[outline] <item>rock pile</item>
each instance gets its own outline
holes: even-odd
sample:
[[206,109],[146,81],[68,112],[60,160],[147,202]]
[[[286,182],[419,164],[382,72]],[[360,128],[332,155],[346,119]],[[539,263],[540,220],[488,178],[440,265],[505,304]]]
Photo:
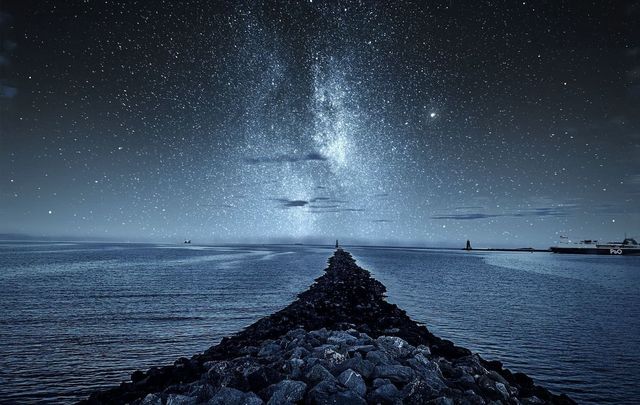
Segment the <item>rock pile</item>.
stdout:
[[411,320],[404,311],[384,299],[385,287],[357,265],[348,252],[338,249],[330,260],[326,273],[286,308],[257,322],[199,355],[177,360],[174,365],[134,372],[130,381],[110,390],[93,394],[86,403],[195,404],[277,404],[298,403],[321,404],[397,403],[470,404],[535,404],[539,403],[570,404],[575,403],[564,395],[558,396],[534,384],[529,377],[521,373],[512,373],[496,361],[487,361],[465,349],[432,335],[426,327]]

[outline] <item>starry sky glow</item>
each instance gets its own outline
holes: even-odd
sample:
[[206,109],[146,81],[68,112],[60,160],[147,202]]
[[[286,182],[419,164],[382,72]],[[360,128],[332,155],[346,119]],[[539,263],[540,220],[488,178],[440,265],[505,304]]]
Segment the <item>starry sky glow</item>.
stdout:
[[0,5],[0,233],[52,237],[127,240],[217,242],[330,242],[336,238],[353,243],[390,243],[438,246],[461,245],[469,238],[477,246],[547,247],[564,234],[574,238],[619,239],[626,233],[640,237],[640,1],[358,1],[152,2],[84,0],[8,2]]

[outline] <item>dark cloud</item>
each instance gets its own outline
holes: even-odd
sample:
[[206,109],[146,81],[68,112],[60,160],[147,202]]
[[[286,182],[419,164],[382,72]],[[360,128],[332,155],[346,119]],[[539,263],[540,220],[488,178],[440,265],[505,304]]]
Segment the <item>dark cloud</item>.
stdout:
[[372,196],[374,197],[388,197],[389,195],[389,193],[377,193]]
[[465,214],[457,214],[441,215],[431,216],[432,219],[443,219],[464,220],[470,220],[483,219],[504,216],[504,215],[495,214],[473,213],[467,213]]
[[567,216],[569,211],[575,207],[575,205],[558,205],[560,206],[546,207],[540,207],[527,210],[517,211],[509,213],[499,214],[484,213],[480,212],[464,213],[456,213],[431,216],[431,219],[471,220],[473,220],[502,217],[563,217]]
[[379,223],[387,223],[394,222],[393,220],[385,219],[375,219],[370,222]]
[[308,212],[313,213],[329,213],[348,212],[363,212],[366,210],[362,208],[333,208],[331,209],[313,209],[308,211]]
[[303,207],[309,204],[309,201],[303,200],[293,200],[281,198],[279,199],[275,199],[275,201],[279,202],[283,208]]
[[530,210],[519,212],[512,214],[506,214],[503,216],[524,217],[546,217],[550,216],[559,217],[563,217],[567,215],[566,210],[562,207],[542,207]]
[[280,163],[291,163],[307,161],[326,161],[327,157],[318,152],[310,152],[304,155],[284,154],[274,156],[265,156],[246,158],[245,161],[250,164],[257,164]]

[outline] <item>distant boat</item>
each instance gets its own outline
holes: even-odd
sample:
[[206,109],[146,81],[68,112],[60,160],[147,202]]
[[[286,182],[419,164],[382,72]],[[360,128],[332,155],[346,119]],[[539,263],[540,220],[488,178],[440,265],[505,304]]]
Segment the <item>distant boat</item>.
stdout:
[[605,244],[599,244],[597,240],[582,240],[573,244],[567,237],[561,237],[562,239],[566,239],[566,242],[560,242],[557,246],[553,246],[549,249],[554,253],[582,254],[601,255],[640,255],[640,245],[634,238],[626,238],[621,242],[609,242]]
[[186,240],[185,239],[184,244],[191,244],[191,240]]

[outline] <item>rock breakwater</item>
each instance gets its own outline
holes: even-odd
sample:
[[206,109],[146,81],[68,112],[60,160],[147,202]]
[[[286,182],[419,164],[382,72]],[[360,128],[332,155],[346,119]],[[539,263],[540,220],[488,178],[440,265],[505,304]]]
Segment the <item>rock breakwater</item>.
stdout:
[[404,311],[385,300],[385,287],[357,264],[348,252],[338,249],[330,259],[325,274],[286,308],[260,320],[233,336],[223,339],[221,343],[189,359],[181,357],[171,366],[153,368],[145,372],[137,371],[132,374],[131,381],[109,390],[92,394],[85,403],[194,404],[278,404],[297,403],[320,404],[397,403],[420,404],[534,404],[538,403],[569,404],[575,403],[565,395],[556,395],[537,385],[525,374],[509,372],[499,361],[487,361],[465,349],[431,334],[426,327],[410,319]]

